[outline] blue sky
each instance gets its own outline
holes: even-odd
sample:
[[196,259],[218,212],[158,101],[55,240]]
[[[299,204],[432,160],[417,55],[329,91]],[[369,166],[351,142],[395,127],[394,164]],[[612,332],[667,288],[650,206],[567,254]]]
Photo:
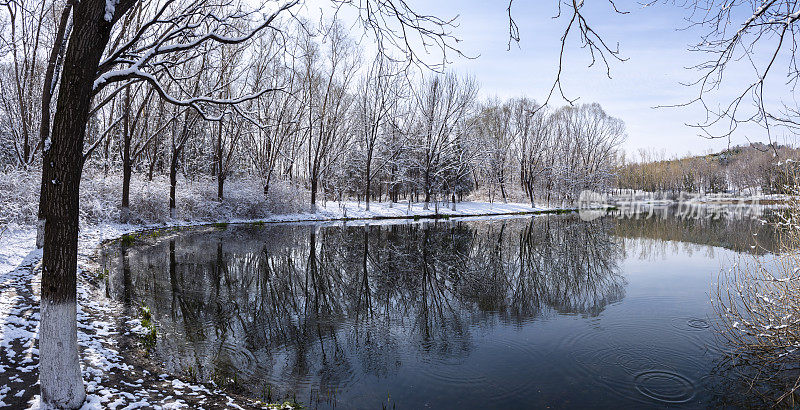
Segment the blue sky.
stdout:
[[[698,41],[701,31],[687,27],[688,11],[668,4],[643,8],[637,1],[617,1],[618,7],[631,13],[624,15],[613,13],[606,0],[587,0],[585,8],[589,23],[611,45],[619,44],[621,54],[628,61],[611,63],[611,80],[600,65],[588,69],[590,58],[574,35],[568,45],[562,82],[569,98],[579,97],[578,102],[599,102],[608,113],[626,121],[629,137],[624,147],[630,154],[642,148],[660,150],[670,156],[718,150],[728,146],[728,139],[711,140],[698,136],[699,131],[684,124],[701,122],[705,117],[705,111],[698,107],[680,108],[652,108],[656,106],[683,103],[696,96],[697,90],[680,84],[697,78],[698,73],[685,68],[701,62],[704,55],[687,51],[687,46]],[[556,14],[556,0],[514,1],[512,11],[520,30],[521,42],[508,50],[507,1],[464,1],[452,0],[425,2],[409,0],[409,4],[420,11],[442,17],[458,17],[459,26],[453,33],[462,40],[458,45],[465,54],[478,57],[472,60],[451,56],[451,69],[474,76],[480,83],[482,97],[499,97],[526,96],[540,101],[545,98],[556,75],[560,38],[567,20],[551,18]],[[752,73],[745,68],[735,67],[727,75],[726,87],[719,91],[720,102],[724,102]],[[732,137],[731,144],[767,140],[761,131],[752,127],[745,127]],[[565,104],[557,98],[551,101],[555,105]],[[785,137],[777,136],[778,141],[785,142]]]

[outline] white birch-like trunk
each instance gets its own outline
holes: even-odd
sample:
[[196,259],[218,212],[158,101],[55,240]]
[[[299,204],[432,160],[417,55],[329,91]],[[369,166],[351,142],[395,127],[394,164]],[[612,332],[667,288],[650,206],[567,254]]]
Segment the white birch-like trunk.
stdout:
[[44,298],[41,300],[39,349],[40,353],[40,380],[42,403],[42,408],[65,408],[72,409],[81,407],[86,397],[83,381],[81,377],[77,337],[76,302],[67,302],[53,303]]

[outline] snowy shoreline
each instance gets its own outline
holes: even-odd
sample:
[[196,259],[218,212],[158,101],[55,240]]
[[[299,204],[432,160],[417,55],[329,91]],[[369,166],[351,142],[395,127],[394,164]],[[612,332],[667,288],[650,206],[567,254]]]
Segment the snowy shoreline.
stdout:
[[[422,203],[413,203],[409,209],[408,203],[371,203],[369,212],[364,209],[364,204],[351,201],[341,203],[330,201],[324,205],[320,205],[316,213],[306,212],[283,214],[274,214],[264,218],[240,218],[181,220],[175,220],[165,223],[143,224],[130,224],[101,222],[82,227],[79,236],[79,246],[84,257],[86,248],[93,249],[106,240],[114,239],[126,234],[159,228],[200,226],[218,223],[281,223],[374,220],[392,220],[467,217],[484,217],[552,213],[573,211],[568,208],[556,208],[534,207],[524,204],[514,203],[462,202],[456,204],[456,210],[452,210],[449,206],[440,206],[437,211],[432,203],[426,211]],[[0,236],[0,275],[6,274],[19,266],[29,252],[35,249],[35,226],[10,224]]]
[[[533,207],[516,203],[460,202],[455,207],[430,205],[426,210],[423,204],[393,203],[371,203],[369,212],[361,202],[328,202],[314,213],[308,212],[274,215],[265,218],[249,219],[171,221],[158,224],[135,224],[101,223],[82,227],[79,235],[78,328],[83,377],[87,388],[87,400],[83,409],[157,407],[163,408],[216,406],[231,407],[263,407],[267,404],[233,396],[211,385],[194,385],[164,374],[158,375],[126,362],[116,341],[121,334],[120,319],[136,327],[137,319],[123,316],[119,305],[105,296],[100,288],[93,283],[97,252],[103,243],[127,235],[155,229],[190,227],[218,224],[355,222],[369,224],[371,220],[381,224],[444,218],[472,219],[493,218],[568,212],[574,209]],[[4,352],[0,358],[0,407],[38,407],[38,352],[39,298],[41,250],[35,247],[36,232],[33,226],[8,225],[0,238],[0,346]]]

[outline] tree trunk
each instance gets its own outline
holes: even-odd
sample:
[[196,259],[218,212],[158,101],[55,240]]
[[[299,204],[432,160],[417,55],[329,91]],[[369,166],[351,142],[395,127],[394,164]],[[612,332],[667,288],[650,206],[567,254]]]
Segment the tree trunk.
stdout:
[[530,188],[529,189],[529,195],[532,209],[533,208],[535,208],[534,191],[532,187]]
[[216,161],[217,174],[218,186],[218,190],[217,194],[218,200],[222,201],[224,197],[223,191],[224,187],[225,174],[223,170],[223,151],[222,140],[223,124],[220,119],[218,126],[218,134],[216,152],[217,150]]
[[224,187],[224,182],[225,178],[223,174],[219,173],[221,174],[218,174],[218,179],[217,196],[219,201],[222,201],[224,198],[224,193],[223,195]]
[[429,181],[430,183],[429,175],[429,171],[426,170],[425,175],[424,181],[425,185],[425,196],[423,208],[425,210],[429,210],[430,194]]
[[[67,4],[62,12],[54,44],[49,57],[42,91],[41,104],[41,116],[39,136],[39,144],[42,144],[44,149],[49,148],[46,142],[50,134],[50,108],[53,92],[53,81],[55,74],[58,59],[62,52],[63,40],[66,32],[66,28],[71,10],[71,4]],[[44,231],[45,221],[43,215],[41,201],[38,211],[37,235],[36,244],[37,248],[42,248],[44,245]],[[40,198],[43,194],[43,190],[40,189]],[[26,161],[30,162],[32,160],[26,157]]]
[[157,158],[155,151],[149,164],[148,173],[148,181],[152,181],[153,180],[154,170]]
[[264,183],[264,186],[263,191],[265,199],[268,199],[268,194],[271,181],[271,177],[273,173],[271,168],[267,173]]
[[122,192],[121,211],[120,218],[122,223],[127,223],[129,219],[129,203],[130,183],[132,171],[131,148],[131,141],[130,118],[129,113],[131,109],[130,102],[130,85],[125,89],[125,102],[123,124],[123,156],[122,160],[123,164],[123,179]]
[[316,213],[317,209],[316,201],[317,191],[318,182],[316,177],[312,176],[311,181],[311,211],[312,213]]
[[504,202],[504,203],[508,203],[508,201],[504,184],[503,179],[505,178],[503,178],[499,181],[501,192],[502,198]]
[[370,184],[370,180],[367,176],[365,183],[366,181],[364,193],[365,201],[365,210],[368,211],[370,210],[370,188],[369,190]]
[[54,119],[50,147],[44,154],[40,204],[44,221],[44,245],[42,266],[39,348],[40,357],[39,372],[42,407],[75,408],[82,406],[85,397],[85,390],[81,376],[77,338],[76,301],[77,259],[79,216],[79,192],[83,163],[83,148],[90,108],[92,87],[102,53],[108,41],[112,24],[103,19],[106,5],[104,0],[84,0],[75,5],[74,30],[65,54],[64,67]]
[[173,149],[172,156],[170,163],[170,175],[169,173],[170,181],[169,206],[169,212],[170,218],[176,218],[176,194],[177,172],[177,168],[179,152],[177,149]]

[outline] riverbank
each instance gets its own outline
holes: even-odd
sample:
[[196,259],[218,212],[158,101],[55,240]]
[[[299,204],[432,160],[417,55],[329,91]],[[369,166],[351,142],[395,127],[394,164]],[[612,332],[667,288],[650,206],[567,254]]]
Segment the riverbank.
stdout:
[[[362,202],[329,202],[320,206],[316,213],[305,212],[277,215],[256,219],[230,219],[219,221],[197,220],[176,220],[158,224],[126,224],[102,223],[91,225],[84,223],[79,234],[78,311],[78,339],[81,350],[82,370],[87,389],[87,400],[84,408],[191,407],[232,408],[269,408],[266,404],[228,393],[212,384],[193,384],[129,362],[126,358],[129,341],[139,338],[136,329],[142,329],[140,318],[123,316],[119,305],[105,297],[103,288],[97,285],[97,248],[105,241],[143,230],[225,223],[271,223],[340,221],[401,219],[498,217],[502,216],[566,212],[558,209],[535,208],[522,204],[467,202],[457,203],[455,207],[431,205],[399,203],[372,203],[368,212]],[[35,248],[35,226],[8,224],[0,235],[0,346],[3,352],[0,356],[0,408],[38,407],[38,348],[39,298],[41,250]],[[122,329],[135,329],[124,335]]]

